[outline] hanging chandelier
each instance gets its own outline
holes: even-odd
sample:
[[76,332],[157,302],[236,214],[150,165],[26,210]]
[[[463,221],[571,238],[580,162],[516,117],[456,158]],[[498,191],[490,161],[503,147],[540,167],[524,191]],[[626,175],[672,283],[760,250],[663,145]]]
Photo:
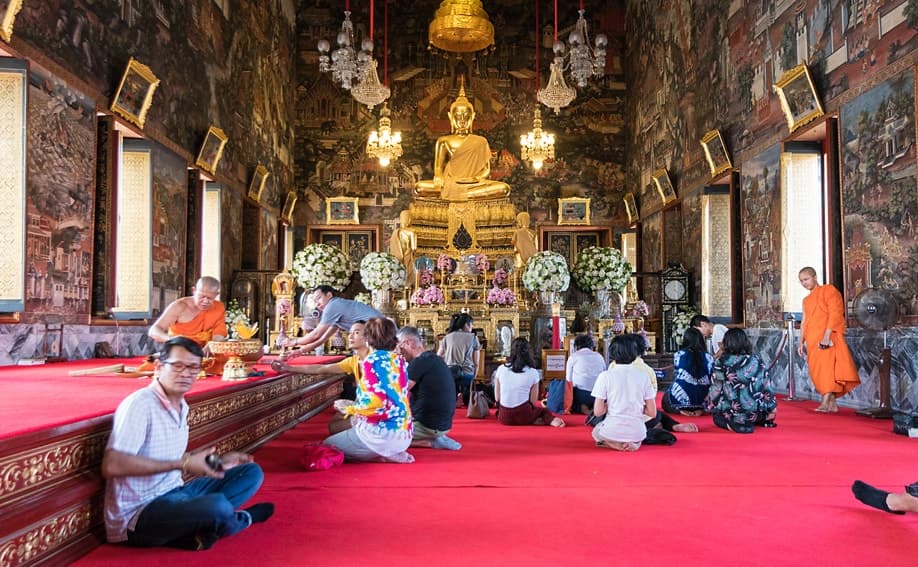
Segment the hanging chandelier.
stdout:
[[[390,95],[390,89],[380,83],[377,70],[378,65],[376,61],[372,56],[374,25],[375,4],[374,0],[370,0],[370,9],[369,18],[370,24],[368,37],[370,49],[370,56],[369,60],[360,76],[359,82],[351,89],[351,93],[354,99],[367,106],[372,110],[372,108],[388,99]],[[387,45],[383,50],[387,49]]]
[[[384,101],[389,95],[389,87],[380,85],[385,92],[385,98],[379,102],[383,103],[380,115],[378,130],[372,131],[369,135],[366,147],[366,152],[369,157],[378,159],[380,166],[386,167],[401,156],[403,151],[401,143],[401,132],[391,132],[391,125],[390,112],[388,106]],[[384,45],[383,49],[384,73],[384,81],[388,85],[388,3],[384,4]],[[376,77],[375,64],[374,60],[373,72],[367,74]]]
[[532,165],[533,169],[537,170],[541,169],[545,160],[554,158],[554,149],[555,139],[553,134],[542,131],[542,123],[540,110],[537,105],[534,112],[533,130],[521,136],[520,140],[521,146],[521,158],[524,160],[530,160]]
[[361,44],[361,52],[357,52],[354,46],[354,28],[350,18],[350,0],[346,0],[345,17],[337,37],[338,46],[329,56],[330,44],[325,38],[318,41],[317,48],[320,54],[319,59],[319,66],[320,72],[331,72],[334,82],[340,84],[341,88],[348,90],[357,82],[362,79],[372,59],[373,44],[371,38],[365,38]]
[[401,143],[401,132],[391,132],[390,110],[384,102],[381,110],[378,130],[372,131],[369,135],[366,147],[366,152],[369,157],[378,159],[380,165],[384,167],[388,166],[391,162],[396,160],[402,155],[403,151]]
[[[555,55],[553,61],[550,65],[550,75],[548,83],[545,88],[538,91],[537,98],[541,103],[553,109],[556,114],[560,113],[560,108],[568,106],[576,96],[576,90],[566,84],[564,77],[564,44],[558,39],[558,9],[557,0],[554,0],[554,41],[553,50]],[[537,57],[539,51],[537,46]]]
[[[587,23],[584,15],[585,11],[581,0],[578,19],[574,30],[569,34],[568,39],[570,46],[567,61],[571,77],[579,88],[586,87],[590,77],[603,77],[606,61],[606,53],[605,49],[608,43],[607,37],[603,34],[598,34],[595,39],[595,46],[591,48]],[[557,40],[553,48],[556,54],[560,51],[563,55],[564,47],[562,42]]]

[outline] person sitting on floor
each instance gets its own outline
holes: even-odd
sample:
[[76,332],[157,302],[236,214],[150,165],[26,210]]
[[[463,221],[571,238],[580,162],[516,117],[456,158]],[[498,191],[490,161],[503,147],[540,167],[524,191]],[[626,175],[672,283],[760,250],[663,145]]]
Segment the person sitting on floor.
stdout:
[[[159,373],[150,385],[131,394],[120,403],[114,415],[112,431],[103,457],[102,474],[107,479],[104,514],[107,539],[111,542],[124,542],[137,546],[168,546],[195,550],[208,549],[220,538],[230,536],[256,523],[265,521],[273,514],[274,504],[260,503],[239,511],[240,506],[252,497],[264,481],[263,471],[247,453],[231,452],[222,455],[219,466],[209,459],[215,448],[187,452],[189,430],[187,420],[189,408],[184,396],[192,388],[201,369],[203,351],[196,342],[186,337],[176,337],[164,343],[161,358],[155,363]],[[200,477],[184,483],[183,475],[194,475]]]
[[567,360],[566,367],[566,380],[572,384],[573,396],[572,409],[588,415],[592,410],[594,405],[594,399],[591,393],[598,375],[607,368],[603,356],[593,350],[596,346],[591,335],[583,334],[577,336],[574,340],[574,351]]
[[[271,363],[272,369],[279,372],[287,372],[305,374],[331,375],[345,373],[348,377],[344,381],[341,399],[352,401],[356,399],[356,388],[362,369],[362,364],[370,350],[364,335],[365,327],[365,321],[358,321],[352,325],[348,334],[348,343],[352,351],[352,355],[336,363],[326,364],[291,365],[282,360],[277,360]],[[336,413],[328,425],[330,435],[350,427],[350,422],[341,413]]]
[[185,336],[203,347],[211,340],[224,340],[228,334],[225,318],[226,309],[223,303],[218,300],[222,286],[216,278],[204,276],[197,281],[191,296],[179,298],[171,303],[148,330],[148,336],[156,342],[163,343],[175,336]]
[[893,493],[881,490],[860,480],[856,480],[852,486],[852,492],[857,499],[867,505],[892,514],[902,515],[908,512],[918,512],[918,482],[906,486],[903,493]]
[[415,327],[407,327],[399,328],[397,351],[407,362],[408,387],[411,398],[411,411],[414,422],[412,447],[429,447],[437,449],[458,450],[463,446],[459,443],[446,435],[452,427],[453,415],[455,411],[455,386],[452,373],[443,360],[433,352],[426,349],[418,331]]
[[711,375],[714,363],[713,357],[707,352],[704,338],[701,332],[697,329],[689,327],[684,334],[681,349],[674,354],[674,375],[672,384],[664,393],[662,400],[662,408],[669,413],[679,413],[686,416],[702,416],[706,398],[711,382]]
[[707,409],[712,415],[716,426],[739,433],[752,433],[756,424],[770,429],[776,427],[775,420],[777,403],[770,377],[763,361],[757,354],[753,353],[752,345],[743,329],[734,328],[727,331],[723,344],[723,353],[715,366],[713,383],[708,394]]
[[415,458],[406,451],[412,440],[413,431],[411,410],[409,406],[405,362],[395,351],[397,344],[395,324],[388,318],[371,318],[365,325],[364,332],[370,351],[362,364],[362,372],[358,379],[356,401],[336,400],[334,404],[336,410],[349,420],[351,426],[325,439],[322,443],[338,448],[350,461],[376,461],[398,463],[411,463]]
[[511,344],[510,354],[506,363],[495,370],[494,375],[495,398],[498,404],[498,421],[505,425],[550,425],[554,427],[565,427],[565,422],[539,403],[540,374],[536,369],[529,341],[521,337],[516,337]]
[[632,365],[639,353],[636,342],[624,335],[613,338],[610,348],[610,354],[615,364],[599,375],[592,392],[595,399],[594,415],[605,418],[593,428],[592,435],[597,446],[605,447],[615,450],[629,452],[637,451],[647,435],[645,418],[656,418],[656,393],[644,372]]

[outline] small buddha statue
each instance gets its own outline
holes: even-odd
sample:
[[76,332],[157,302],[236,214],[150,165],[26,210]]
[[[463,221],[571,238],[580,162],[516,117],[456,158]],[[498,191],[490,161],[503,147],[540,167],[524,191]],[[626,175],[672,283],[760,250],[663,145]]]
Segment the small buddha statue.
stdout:
[[407,209],[400,212],[399,227],[394,230],[390,239],[389,247],[390,253],[398,259],[405,267],[407,271],[407,281],[412,282],[415,277],[415,251],[417,247],[417,240],[415,232],[410,228],[411,224],[411,214]]
[[461,202],[472,200],[496,198],[508,195],[510,189],[508,185],[500,181],[489,179],[491,154],[489,143],[484,137],[471,133],[475,115],[474,107],[465,95],[464,85],[460,84],[459,94],[450,107],[448,114],[451,126],[451,134],[439,137],[435,145],[434,167],[434,178],[430,180],[420,180],[415,189],[418,196],[438,197],[448,201]]
[[517,214],[517,223],[518,227],[512,237],[512,244],[516,250],[515,259],[515,264],[517,269],[521,269],[529,258],[538,251],[537,235],[530,227],[530,217],[529,213],[524,211]]

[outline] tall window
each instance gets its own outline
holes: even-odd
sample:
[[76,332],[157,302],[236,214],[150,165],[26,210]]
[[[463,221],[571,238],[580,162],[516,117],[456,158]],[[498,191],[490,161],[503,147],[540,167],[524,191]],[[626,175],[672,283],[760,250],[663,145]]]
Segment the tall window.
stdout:
[[821,147],[818,143],[804,142],[787,142],[781,157],[782,191],[782,310],[786,312],[800,312],[803,298],[809,293],[799,284],[798,277],[799,270],[807,265],[816,269],[818,280],[825,283],[825,260],[827,209],[824,198],[823,159]]
[[206,182],[204,189],[202,202],[201,241],[201,275],[211,276],[221,280],[222,252],[222,244],[221,240],[222,234],[221,199],[222,188],[218,183]]
[[[633,271],[638,271],[637,240],[637,232],[624,232],[621,236],[621,252],[624,257],[631,265]],[[632,287],[637,290],[637,277],[632,277]],[[635,301],[639,298],[626,297],[625,300],[629,302]]]
[[733,315],[732,306],[733,268],[731,246],[732,225],[731,218],[731,198],[728,185],[719,185],[706,188],[702,198],[702,264],[701,287],[701,311],[709,316],[731,320]]
[[120,155],[117,184],[114,262],[114,289],[115,301],[111,311],[114,317],[121,319],[137,319],[150,317],[152,313],[151,295],[152,291],[152,155],[150,145],[143,140],[123,139],[120,145]]
[[0,243],[3,253],[0,257],[0,312],[18,312],[24,309],[25,290],[26,180],[26,120],[28,77],[26,61],[0,57],[0,203]]

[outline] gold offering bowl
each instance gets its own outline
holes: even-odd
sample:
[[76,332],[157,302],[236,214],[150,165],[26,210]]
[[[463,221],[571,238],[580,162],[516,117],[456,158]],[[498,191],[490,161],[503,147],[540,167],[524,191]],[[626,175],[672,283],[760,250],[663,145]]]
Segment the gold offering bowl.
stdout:
[[222,380],[238,380],[245,379],[248,373],[245,362],[242,359],[244,356],[260,352],[262,348],[262,343],[259,339],[237,340],[236,339],[221,341],[210,341],[207,346],[214,355],[225,355],[227,359],[223,367]]

